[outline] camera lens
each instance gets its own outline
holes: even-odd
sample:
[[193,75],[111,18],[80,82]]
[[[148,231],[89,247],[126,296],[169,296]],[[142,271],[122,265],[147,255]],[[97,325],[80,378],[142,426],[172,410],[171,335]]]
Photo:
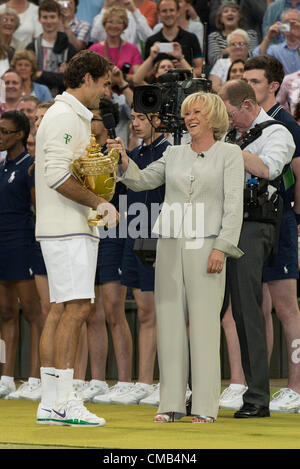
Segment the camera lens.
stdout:
[[141,103],[146,107],[152,109],[152,107],[156,105],[157,101],[157,96],[150,91],[151,92],[144,93],[143,97],[142,95]]
[[136,87],[134,91],[134,109],[138,112],[145,113],[154,112],[158,112],[161,106],[162,100],[161,94],[161,90],[156,86],[147,85],[145,86]]

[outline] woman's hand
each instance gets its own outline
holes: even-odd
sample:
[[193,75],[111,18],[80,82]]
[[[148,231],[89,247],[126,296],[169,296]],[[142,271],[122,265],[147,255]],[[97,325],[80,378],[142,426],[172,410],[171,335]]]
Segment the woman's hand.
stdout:
[[216,249],[213,249],[210,254],[207,265],[207,273],[220,273],[222,272],[225,260],[225,253]]
[[128,156],[126,152],[124,144],[121,138],[117,137],[116,139],[108,139],[106,143],[107,143],[107,147],[108,151],[115,149],[119,150],[121,159],[121,168],[124,173],[127,169],[129,161]]

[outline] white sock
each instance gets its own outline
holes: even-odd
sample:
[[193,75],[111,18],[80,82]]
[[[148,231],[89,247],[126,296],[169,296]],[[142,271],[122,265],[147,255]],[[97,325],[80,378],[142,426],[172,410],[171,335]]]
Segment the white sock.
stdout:
[[41,402],[45,407],[53,409],[56,399],[56,382],[57,380],[56,375],[56,371],[54,367],[40,367],[41,384],[42,388]]
[[56,369],[56,372],[58,376],[56,387],[56,406],[58,406],[63,402],[67,401],[70,395],[70,394],[74,392],[73,387],[73,381],[74,369],[72,369],[60,370]]
[[1,378],[2,383],[5,384],[9,385],[14,383],[14,377],[2,375]]
[[96,379],[92,379],[89,383],[89,385],[98,385],[98,386],[102,384],[104,384],[107,382],[105,381],[98,380]]
[[231,383],[230,386],[231,389],[240,390],[244,389],[245,386],[242,384]]

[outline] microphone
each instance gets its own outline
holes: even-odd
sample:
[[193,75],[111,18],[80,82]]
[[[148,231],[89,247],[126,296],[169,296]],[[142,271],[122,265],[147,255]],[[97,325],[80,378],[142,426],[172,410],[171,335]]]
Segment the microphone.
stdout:
[[104,126],[107,130],[110,138],[112,139],[116,139],[117,135],[116,137],[115,126],[116,126],[114,117],[112,113],[107,113],[102,115],[103,124]]
[[[109,137],[112,139],[116,139],[117,135],[116,136],[115,126],[116,126],[114,117],[112,113],[107,113],[102,115],[103,124],[106,129],[107,129]],[[118,165],[121,165],[122,163],[121,153],[120,155]]]
[[199,156],[203,158],[205,157],[204,153],[200,152],[202,153],[197,154],[198,158]]

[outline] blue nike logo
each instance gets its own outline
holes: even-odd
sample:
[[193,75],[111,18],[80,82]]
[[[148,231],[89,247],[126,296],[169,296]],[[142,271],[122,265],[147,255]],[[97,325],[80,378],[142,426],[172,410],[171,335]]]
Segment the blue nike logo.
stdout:
[[59,376],[55,374],[49,373],[44,373],[47,375],[52,376],[58,378],[59,378]]
[[63,413],[57,412],[57,411],[53,409],[53,410],[59,417],[64,418],[66,417],[66,412],[65,409]]

